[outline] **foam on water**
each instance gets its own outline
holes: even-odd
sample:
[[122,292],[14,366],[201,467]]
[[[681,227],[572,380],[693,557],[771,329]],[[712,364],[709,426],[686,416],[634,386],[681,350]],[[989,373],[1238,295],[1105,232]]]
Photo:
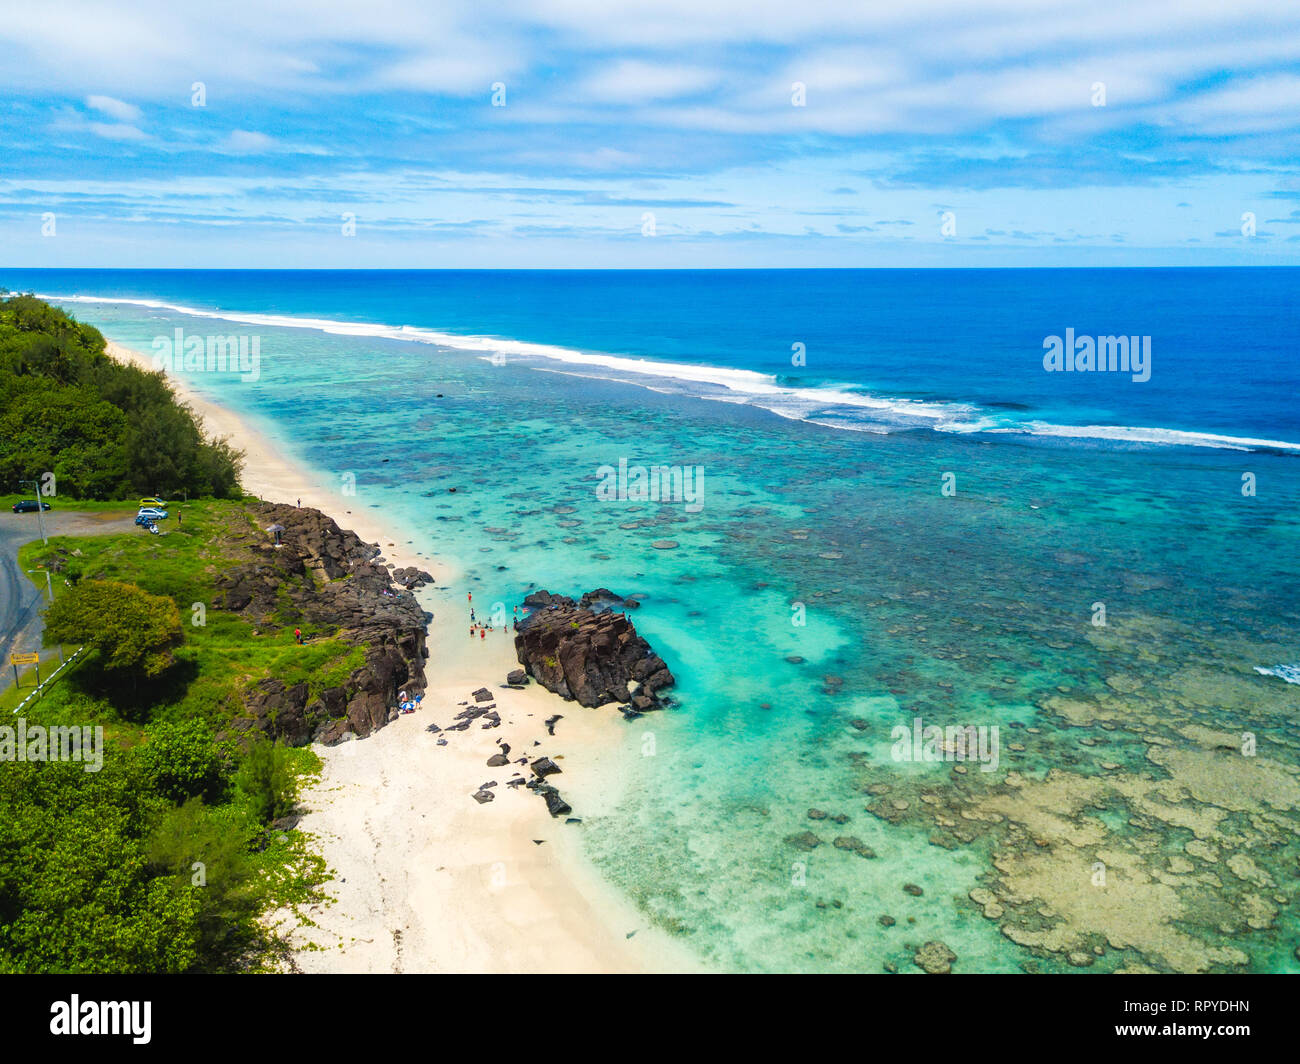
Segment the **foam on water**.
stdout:
[[592,378],[642,384],[654,390],[712,400],[755,405],[786,418],[837,429],[877,433],[922,428],[958,434],[991,433],[1102,441],[1114,444],[1192,447],[1249,451],[1264,450],[1300,454],[1300,443],[1144,426],[1070,425],[996,417],[970,403],[925,401],[874,395],[845,384],[828,383],[815,387],[782,386],[777,375],[742,369],[580,351],[565,347],[498,337],[463,335],[414,326],[349,321],[317,317],[211,310],[157,300],[87,295],[38,294],[44,299],[71,304],[120,304],[263,327],[317,330],[332,335],[400,340],[477,353],[493,360],[505,356],[528,361],[543,360],[584,367]]
[[1255,671],[1260,674],[1279,678],[1290,684],[1300,684],[1300,664],[1280,664],[1270,668],[1260,667],[1255,667]]

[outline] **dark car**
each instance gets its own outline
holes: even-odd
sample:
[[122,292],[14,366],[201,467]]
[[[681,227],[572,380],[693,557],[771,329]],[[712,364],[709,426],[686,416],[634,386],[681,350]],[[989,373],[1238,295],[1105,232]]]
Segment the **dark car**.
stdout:
[[51,510],[51,504],[44,502],[39,503],[34,500],[22,500],[13,504],[12,511],[15,513],[25,513],[36,512],[38,508],[47,511]]

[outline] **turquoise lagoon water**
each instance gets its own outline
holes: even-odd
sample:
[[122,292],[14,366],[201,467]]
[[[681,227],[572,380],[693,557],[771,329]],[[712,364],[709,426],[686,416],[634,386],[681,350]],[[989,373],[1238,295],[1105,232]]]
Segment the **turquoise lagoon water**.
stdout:
[[[944,941],[962,970],[1291,969],[1299,924],[1292,898],[1300,853],[1300,686],[1254,670],[1300,660],[1296,580],[1300,547],[1300,464],[1284,450],[1156,446],[990,432],[938,432],[891,424],[851,432],[744,401],[722,401],[597,377],[590,366],[433,343],[260,324],[261,376],[255,383],[199,374],[194,386],[249,417],[329,482],[355,476],[355,506],[374,506],[464,571],[477,601],[515,603],[534,586],[572,593],[599,586],[645,596],[635,622],[677,674],[679,706],[628,724],[627,792],[615,810],[583,824],[588,851],[607,877],[713,965],[746,971],[918,971],[911,959],[921,942]],[[895,761],[891,728],[923,723],[999,727],[999,767]],[[600,501],[598,468],[620,462],[704,467],[702,504]],[[75,303],[68,309],[140,351],[178,326],[199,336],[225,327],[157,304]],[[1299,441],[1293,413],[1234,426],[1218,416],[1200,424],[1184,414],[1122,421]],[[271,289],[238,309],[284,314]],[[1112,871],[1109,888],[1081,880],[1100,861]],[[1248,731],[1259,745],[1253,760],[1229,750]],[[196,283],[182,305],[217,309]],[[1256,495],[1242,495],[1243,473],[1255,475]]]

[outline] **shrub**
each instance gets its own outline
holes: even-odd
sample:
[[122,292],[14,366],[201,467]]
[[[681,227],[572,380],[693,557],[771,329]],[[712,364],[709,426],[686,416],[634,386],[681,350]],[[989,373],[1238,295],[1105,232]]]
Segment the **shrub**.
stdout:
[[158,724],[149,730],[145,743],[138,750],[145,771],[157,790],[172,801],[181,802],[193,797],[201,797],[210,802],[219,800],[227,782],[224,760],[210,729],[202,721],[190,720],[177,723]]
[[289,759],[288,751],[278,742],[273,743],[259,734],[250,747],[236,776],[236,786],[248,804],[251,812],[262,824],[290,814],[297,797],[297,780]]

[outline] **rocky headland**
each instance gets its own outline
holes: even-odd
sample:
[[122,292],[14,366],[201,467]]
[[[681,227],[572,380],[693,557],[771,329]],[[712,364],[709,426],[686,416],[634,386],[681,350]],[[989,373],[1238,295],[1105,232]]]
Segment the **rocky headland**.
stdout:
[[405,689],[412,693],[425,689],[426,615],[412,591],[433,578],[416,569],[391,570],[383,561],[379,546],[365,542],[318,509],[260,502],[250,507],[251,525],[225,545],[245,560],[228,568],[216,580],[221,596],[215,606],[243,615],[264,631],[307,624],[332,630],[343,642],[362,648],[365,661],[338,684],[316,688],[306,683],[287,685],[277,678],[262,679],[245,695],[245,713],[232,723],[236,733],[254,729],[294,745],[316,741],[328,744],[368,735],[396,717],[399,691]]

